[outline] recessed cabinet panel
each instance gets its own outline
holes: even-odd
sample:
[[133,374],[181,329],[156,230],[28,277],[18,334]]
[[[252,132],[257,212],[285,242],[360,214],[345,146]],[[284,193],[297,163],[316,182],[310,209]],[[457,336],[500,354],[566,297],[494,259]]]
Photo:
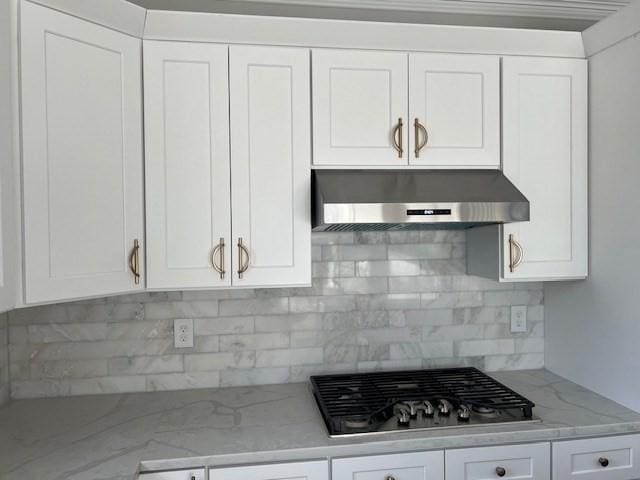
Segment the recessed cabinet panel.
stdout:
[[587,78],[586,61],[581,60],[505,58],[503,62],[503,128],[504,132],[503,171],[530,201],[530,221],[505,225],[503,231],[504,277],[508,279],[560,277],[574,278],[587,276]]
[[190,470],[178,470],[163,472],[140,473],[139,479],[142,480],[205,480],[205,469],[194,469]]
[[408,157],[407,140],[407,53],[334,50],[313,50],[314,165],[406,165]]
[[334,459],[332,463],[332,480],[383,480],[387,479],[398,480],[444,480],[444,451],[439,451],[408,453]]
[[553,477],[560,479],[593,480],[634,480],[640,478],[640,435],[623,435],[618,437],[597,438],[553,443]]
[[230,193],[228,71],[228,47],[219,45],[145,41],[144,46],[145,104],[147,254],[148,287],[153,288],[226,287],[231,284],[231,216]]
[[14,141],[19,127],[14,123],[14,94],[13,75],[15,58],[13,51],[12,33],[9,27],[11,4],[4,1],[0,6],[0,22],[2,26],[0,30],[0,313],[9,310],[16,306],[17,296],[17,269],[21,261],[18,246],[19,233],[18,210],[16,202],[19,189],[16,172],[16,156],[14,150]]
[[209,470],[209,480],[328,480],[329,476],[328,461],[324,460],[322,461],[294,462],[290,463],[256,465],[221,468],[213,468]]
[[232,226],[233,238],[233,284],[242,286],[308,284],[311,280],[310,233],[310,109],[309,86],[309,53],[307,49],[231,46],[230,51],[231,147]]
[[[140,55],[141,46],[139,40],[49,9],[26,2],[22,4],[22,73],[23,157],[26,302],[37,302],[129,291],[143,288],[143,280],[136,284],[129,266],[136,264],[142,280],[143,238],[142,129]],[[138,241],[137,259],[132,257],[134,240]]]
[[449,55],[438,54],[409,54],[410,164],[438,167],[465,166],[498,168],[500,164],[499,131],[500,123],[499,58],[490,56]]
[[445,451],[447,480],[486,480],[493,479],[550,480],[550,445],[546,442],[537,444],[459,449]]

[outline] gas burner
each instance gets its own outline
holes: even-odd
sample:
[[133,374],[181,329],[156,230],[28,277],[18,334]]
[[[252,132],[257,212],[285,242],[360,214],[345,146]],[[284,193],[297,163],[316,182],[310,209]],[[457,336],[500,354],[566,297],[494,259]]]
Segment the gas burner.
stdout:
[[473,412],[483,417],[490,418],[496,418],[500,416],[500,410],[485,406],[474,405],[472,408]]
[[363,429],[369,426],[369,420],[370,419],[366,418],[361,419],[355,418],[351,419],[346,419],[344,422],[345,426],[351,429]]
[[533,403],[475,368],[464,368],[311,376],[311,382],[315,397],[331,436],[442,428],[467,427],[480,425],[538,421],[532,415]]

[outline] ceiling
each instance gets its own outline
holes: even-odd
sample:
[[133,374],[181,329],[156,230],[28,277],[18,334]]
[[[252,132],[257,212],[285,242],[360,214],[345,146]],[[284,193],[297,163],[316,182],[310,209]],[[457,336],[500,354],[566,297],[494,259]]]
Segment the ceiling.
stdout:
[[417,23],[451,24],[525,28],[561,29],[566,30],[582,30],[632,2],[640,0],[129,0],[148,9],[250,14],[321,18],[340,18],[352,20],[391,21]]

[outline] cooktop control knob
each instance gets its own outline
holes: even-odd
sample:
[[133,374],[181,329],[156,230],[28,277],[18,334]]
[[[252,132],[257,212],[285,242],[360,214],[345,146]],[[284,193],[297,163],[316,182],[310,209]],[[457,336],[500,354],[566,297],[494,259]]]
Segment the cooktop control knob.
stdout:
[[442,398],[439,402],[438,406],[439,414],[442,416],[449,416],[451,412],[452,408],[452,404],[447,400]]
[[434,412],[435,410],[432,404],[427,400],[426,399],[423,403],[423,408],[424,416],[428,417],[432,417],[434,416]]
[[400,409],[397,414],[397,418],[398,424],[403,426],[407,426],[409,425],[411,416],[410,417],[410,412],[404,409]]
[[458,410],[458,419],[461,421],[469,421],[471,412],[471,410],[467,405],[461,404]]

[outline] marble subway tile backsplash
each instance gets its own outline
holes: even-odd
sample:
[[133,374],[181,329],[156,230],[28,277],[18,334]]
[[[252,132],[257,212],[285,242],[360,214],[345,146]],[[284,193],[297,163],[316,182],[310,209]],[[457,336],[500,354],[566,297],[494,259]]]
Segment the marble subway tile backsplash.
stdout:
[[[9,313],[9,335],[11,396],[15,398],[214,387],[303,381],[315,373],[468,365],[490,370],[541,368],[544,361],[543,289],[540,283],[503,284],[465,275],[465,233],[461,231],[428,231],[424,232],[322,233],[313,234],[313,286],[306,288],[165,292],[131,295],[19,310]],[[173,319],[193,318],[196,341],[192,349],[175,349],[173,345]],[[528,305],[528,332],[514,335],[509,332],[510,305]],[[0,339],[5,333],[0,319]]]
[[9,363],[8,340],[7,318],[7,314],[5,313],[0,314],[0,406],[4,405],[9,400]]

